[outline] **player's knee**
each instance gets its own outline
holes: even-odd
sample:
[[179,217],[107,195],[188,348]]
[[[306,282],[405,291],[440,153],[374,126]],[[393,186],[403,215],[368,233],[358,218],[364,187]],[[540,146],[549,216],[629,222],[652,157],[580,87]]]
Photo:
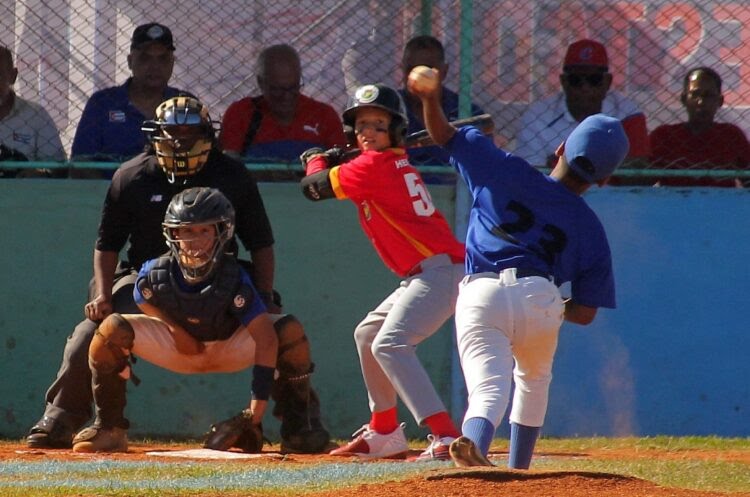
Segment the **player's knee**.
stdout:
[[89,349],[89,363],[91,368],[101,373],[119,372],[128,365],[128,358],[133,347],[135,334],[131,324],[120,314],[114,313],[103,320],[92,339]]
[[93,321],[86,319],[76,326],[71,336],[69,336],[65,346],[64,356],[68,362],[75,363],[85,364],[88,359],[89,350],[91,342],[97,328],[97,324]]
[[292,315],[286,315],[274,323],[274,327],[278,338],[278,346],[277,369],[282,373],[286,373],[294,375],[308,372],[311,366],[310,347],[303,327],[300,321]]
[[358,348],[370,348],[380,328],[371,324],[362,322],[354,329],[354,339]]
[[405,352],[413,351],[414,347],[410,346],[405,340],[407,334],[403,333],[396,334],[394,333],[384,333],[380,332],[374,339],[371,346],[371,352],[375,357],[392,355],[400,351]]

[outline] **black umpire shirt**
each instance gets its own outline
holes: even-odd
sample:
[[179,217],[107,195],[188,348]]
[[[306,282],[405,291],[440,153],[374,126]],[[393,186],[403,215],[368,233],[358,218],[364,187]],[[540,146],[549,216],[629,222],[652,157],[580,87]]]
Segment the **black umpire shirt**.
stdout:
[[[143,153],[124,163],[115,171],[104,202],[96,246],[99,251],[120,252],[129,239],[127,257],[131,266],[137,269],[147,260],[157,257],[168,250],[162,229],[162,224],[167,207],[174,194],[191,187],[209,187],[219,189],[230,201],[235,209],[236,221],[235,233],[247,251],[272,246],[274,242],[272,231],[256,182],[244,165],[213,148],[210,153],[206,163],[199,172],[183,180],[178,176],[173,183],[169,183],[167,176],[159,166],[154,153]],[[231,248],[236,250],[236,240]]]

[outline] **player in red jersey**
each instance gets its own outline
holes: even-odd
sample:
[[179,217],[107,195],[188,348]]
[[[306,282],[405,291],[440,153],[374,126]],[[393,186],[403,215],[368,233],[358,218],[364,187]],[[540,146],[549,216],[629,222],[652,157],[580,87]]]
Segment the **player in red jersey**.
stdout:
[[371,418],[355,435],[351,442],[335,450],[330,454],[366,458],[403,457],[408,450],[403,423],[399,424],[396,409],[398,395],[419,424],[430,428],[429,446],[416,460],[449,459],[448,446],[459,433],[416,354],[416,346],[437,331],[454,312],[458,285],[463,275],[464,245],[455,238],[447,221],[435,207],[418,171],[409,163],[403,143],[408,124],[403,102],[395,89],[380,84],[361,86],[343,115],[345,130],[363,153],[342,165],[340,151],[307,150],[301,157],[307,175],[302,181],[303,194],[311,200],[350,199],[357,207],[361,226],[386,266],[403,279],[398,287],[359,323],[354,334],[364,380],[368,393]]

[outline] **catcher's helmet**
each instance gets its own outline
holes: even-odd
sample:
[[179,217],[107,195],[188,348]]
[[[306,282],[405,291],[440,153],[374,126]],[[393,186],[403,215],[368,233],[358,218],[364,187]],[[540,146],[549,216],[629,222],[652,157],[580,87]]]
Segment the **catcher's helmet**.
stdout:
[[144,122],[142,129],[147,135],[154,148],[159,165],[173,182],[176,176],[189,176],[198,172],[206,162],[214,141],[215,131],[206,106],[195,98],[184,96],[177,96],[169,99],[161,103],[156,110],[156,119]]
[[391,87],[381,84],[370,84],[358,87],[342,115],[345,132],[352,142],[357,109],[365,107],[373,107],[382,109],[388,112],[392,117],[389,129],[389,136],[393,146],[402,144],[408,128],[408,120],[405,105],[399,93]]
[[[164,235],[172,253],[179,265],[182,273],[188,283],[198,283],[205,280],[211,275],[223,253],[226,245],[233,237],[235,222],[235,212],[231,203],[219,190],[205,187],[197,187],[184,190],[173,197],[167,209],[162,226]],[[188,240],[177,237],[177,229],[195,225],[206,225],[211,224],[215,229],[214,240],[211,249],[199,254],[189,254],[182,250],[180,243]]]

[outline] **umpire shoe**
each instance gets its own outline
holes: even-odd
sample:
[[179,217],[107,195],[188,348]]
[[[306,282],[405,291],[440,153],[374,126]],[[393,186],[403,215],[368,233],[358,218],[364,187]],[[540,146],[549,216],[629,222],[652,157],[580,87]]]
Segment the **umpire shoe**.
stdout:
[[429,444],[427,448],[419,455],[411,459],[412,462],[426,462],[438,460],[443,461],[450,460],[449,445],[456,439],[453,437],[437,437],[432,434],[428,434],[427,437]]
[[336,456],[356,456],[367,459],[382,458],[405,458],[409,449],[407,441],[404,434],[405,423],[401,423],[394,431],[388,434],[380,434],[370,428],[369,424],[364,425],[358,431],[354,433],[352,441],[345,445],[333,450],[328,454]]
[[26,438],[26,443],[29,448],[70,448],[75,431],[76,430],[61,420],[52,418],[45,415],[41,420],[31,428]]
[[479,450],[472,440],[463,436],[454,440],[449,447],[449,451],[451,458],[457,467],[488,466],[495,466]]
[[127,430],[119,427],[106,428],[96,425],[91,425],[80,432],[73,438],[73,451],[85,453],[104,452],[128,452]]

